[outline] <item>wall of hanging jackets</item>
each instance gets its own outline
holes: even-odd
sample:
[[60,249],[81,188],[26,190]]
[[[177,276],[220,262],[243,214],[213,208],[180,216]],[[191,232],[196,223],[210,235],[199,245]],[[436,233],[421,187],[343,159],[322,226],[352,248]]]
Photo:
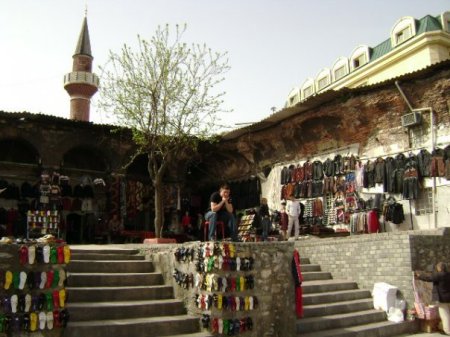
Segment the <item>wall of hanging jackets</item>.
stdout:
[[[316,224],[323,225],[348,224],[343,230],[348,230],[353,233],[376,232],[381,230],[378,218],[382,214],[385,220],[398,224],[404,220],[403,206],[390,195],[396,195],[404,200],[416,200],[424,178],[433,177],[439,177],[450,180],[450,145],[444,149],[436,148],[430,153],[427,149],[422,149],[417,153],[399,153],[395,156],[381,157],[363,160],[352,154],[346,155],[336,155],[323,161],[315,160],[308,160],[302,164],[284,166],[281,171],[281,184],[280,199],[288,200],[291,195],[305,203],[304,223],[312,225]],[[361,198],[360,194],[375,186],[382,186],[382,193],[377,193],[367,200]],[[389,195],[387,199],[385,194]]]

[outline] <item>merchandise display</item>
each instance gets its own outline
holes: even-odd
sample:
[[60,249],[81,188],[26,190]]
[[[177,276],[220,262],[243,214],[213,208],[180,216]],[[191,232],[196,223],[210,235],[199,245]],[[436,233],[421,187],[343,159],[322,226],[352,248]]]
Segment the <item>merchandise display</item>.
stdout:
[[[174,269],[173,274],[176,283],[185,289],[189,289],[194,293],[193,300],[193,306],[198,310],[198,314],[202,316],[201,321],[203,327],[213,333],[227,335],[236,335],[253,329],[253,319],[247,314],[259,307],[258,298],[254,294],[254,276],[251,272],[254,264],[254,259],[238,251],[233,243],[223,242],[208,242],[201,245],[199,249],[183,248],[177,248],[174,254],[179,267]],[[190,263],[194,263],[196,271],[180,271]]]
[[17,248],[17,254],[13,261],[12,265],[0,271],[0,299],[1,303],[0,312],[0,332],[6,333],[35,332],[65,327],[69,319],[69,314],[65,305],[67,296],[65,286],[67,275],[65,269],[70,260],[70,247],[60,240],[55,239],[51,234],[35,240],[11,240],[7,243],[4,239],[0,247],[4,247],[9,251],[13,248]]
[[322,232],[346,232],[354,234],[379,232],[383,230],[380,217],[397,225],[402,223],[405,219],[402,204],[395,199],[409,201],[418,199],[423,179],[435,177],[448,179],[446,165],[450,166],[445,154],[450,150],[448,145],[444,150],[436,148],[430,153],[427,149],[421,149],[416,153],[399,153],[389,156],[363,160],[352,154],[343,155],[338,154],[323,161],[315,160],[308,160],[302,164],[284,166],[281,171],[281,189],[280,200],[287,200],[291,196],[297,199],[301,199],[305,206],[303,217],[308,232],[315,234]]

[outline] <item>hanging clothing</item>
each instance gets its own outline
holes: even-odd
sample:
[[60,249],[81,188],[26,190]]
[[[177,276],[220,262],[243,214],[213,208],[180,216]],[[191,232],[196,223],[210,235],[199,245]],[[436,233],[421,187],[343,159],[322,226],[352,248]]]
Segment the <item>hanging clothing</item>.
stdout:
[[292,274],[294,279],[295,291],[295,296],[296,312],[297,318],[302,318],[304,313],[303,307],[302,288],[301,286],[303,281],[303,277],[301,271],[300,257],[299,253],[296,248],[293,253],[293,256],[291,264]]

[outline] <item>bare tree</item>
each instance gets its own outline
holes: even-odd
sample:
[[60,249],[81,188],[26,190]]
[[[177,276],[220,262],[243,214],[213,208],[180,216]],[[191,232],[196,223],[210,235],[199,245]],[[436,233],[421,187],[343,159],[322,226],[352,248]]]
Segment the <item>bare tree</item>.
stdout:
[[99,106],[114,115],[120,125],[131,129],[137,150],[133,157],[145,153],[148,157],[148,170],[155,192],[155,230],[157,238],[161,236],[163,217],[163,178],[169,164],[181,158],[187,153],[196,153],[199,142],[212,138],[220,128],[219,112],[223,112],[222,107],[224,92],[217,91],[217,85],[224,80],[223,74],[229,70],[227,53],[214,52],[204,44],[187,44],[182,41],[186,28],[177,25],[172,39],[168,25],[157,29],[153,37],[148,41],[138,36],[138,49],[134,50],[125,44],[119,53],[110,52],[108,61],[102,69],[102,85]]

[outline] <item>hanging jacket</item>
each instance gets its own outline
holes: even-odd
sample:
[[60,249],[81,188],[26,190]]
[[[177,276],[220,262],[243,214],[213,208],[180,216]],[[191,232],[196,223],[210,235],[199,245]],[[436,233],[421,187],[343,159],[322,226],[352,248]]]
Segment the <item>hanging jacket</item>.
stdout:
[[432,157],[428,150],[424,149],[422,149],[417,156],[418,169],[420,177],[428,177],[430,176],[431,162]]

